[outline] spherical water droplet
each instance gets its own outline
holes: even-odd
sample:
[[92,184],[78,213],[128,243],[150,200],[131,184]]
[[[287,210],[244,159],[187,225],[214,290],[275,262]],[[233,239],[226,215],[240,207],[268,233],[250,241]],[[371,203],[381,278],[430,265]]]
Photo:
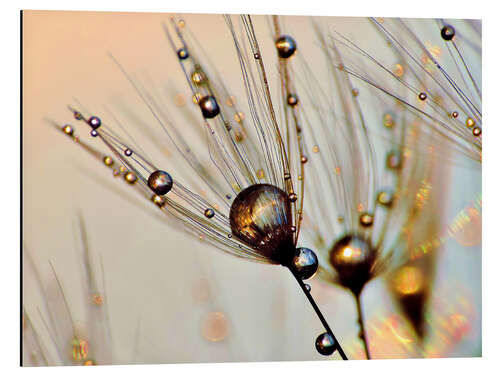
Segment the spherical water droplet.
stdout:
[[112,166],[114,163],[113,159],[111,157],[107,156],[106,155],[103,159],[103,163],[107,166]]
[[455,110],[452,114],[453,119],[454,118],[457,118],[459,115],[460,114],[456,111]]
[[291,268],[298,274],[301,279],[308,279],[312,277],[316,272],[319,266],[318,259],[315,253],[311,250],[307,248],[301,247],[303,248],[297,248],[291,262]]
[[215,216],[215,212],[212,208],[208,208],[204,211],[204,215],[208,218],[213,218]]
[[377,253],[367,241],[361,237],[353,235],[347,235],[336,241],[330,252],[329,257],[330,263],[337,272],[341,284],[355,293],[359,293],[367,282],[373,277],[373,266],[375,262]]
[[166,204],[166,198],[162,196],[155,194],[151,197],[152,202],[156,204],[157,206],[161,208],[162,207]]
[[420,92],[418,96],[421,101],[423,101],[427,99],[427,94],[424,92]]
[[292,107],[296,106],[299,102],[298,96],[295,94],[289,94],[287,97],[287,104]]
[[157,170],[150,175],[148,179],[148,185],[150,189],[158,195],[164,195],[168,193],[171,189],[173,185],[173,180],[169,173],[161,170]]
[[125,173],[124,177],[125,181],[129,183],[129,184],[133,184],[137,182],[137,177],[134,173],[129,171],[130,172]]
[[204,117],[209,119],[213,118],[219,114],[220,113],[220,109],[216,100],[215,97],[208,95],[210,96],[205,96],[200,99],[199,104],[201,110]]
[[389,152],[386,158],[386,164],[388,168],[393,169],[399,169],[402,165],[401,155],[399,151],[396,150],[394,151]]
[[90,132],[90,134],[92,137],[96,137],[98,136],[98,132],[94,129]]
[[471,128],[475,125],[475,121],[471,118],[469,118],[471,117],[467,118],[466,122],[466,126],[469,128]]
[[474,127],[473,132],[472,130],[473,135],[477,137],[481,135],[482,131],[481,128],[477,127]]
[[387,191],[382,191],[378,193],[377,197],[377,201],[380,205],[388,207],[392,205],[393,198],[391,193]]
[[197,66],[193,72],[191,76],[192,82],[198,85],[201,85],[207,82],[207,77],[203,70],[202,71],[201,67]]
[[394,126],[395,120],[394,122],[394,117],[392,113],[385,113],[383,116],[383,125],[388,128],[392,128]]
[[450,25],[445,25],[441,30],[441,36],[445,41],[449,41],[452,40],[455,35],[455,31],[453,27]]
[[297,201],[297,194],[296,194],[292,192],[292,193],[289,194],[289,199],[292,203],[293,202]]
[[305,284],[305,287],[308,292],[312,291],[311,290],[311,286],[309,284]]
[[177,55],[180,60],[184,60],[188,58],[189,56],[189,54],[186,48],[179,48],[181,49],[177,50]]
[[336,349],[336,343],[333,337],[330,333],[326,332],[318,336],[315,343],[316,348],[319,353],[326,356],[334,353]]
[[133,153],[133,151],[131,149],[127,148],[124,152],[125,156],[130,157]]
[[295,40],[291,37],[287,35],[283,35],[278,38],[275,43],[276,47],[278,51],[278,55],[282,58],[288,58],[292,56],[296,51],[297,47]]
[[219,342],[223,340],[228,336],[229,332],[229,322],[224,313],[220,312],[211,312],[205,317],[202,328],[202,334],[205,339],[211,342]]
[[99,117],[93,116],[88,119],[88,123],[94,130],[100,127],[101,125],[101,121]]
[[363,213],[362,215],[361,213],[359,220],[360,224],[364,227],[369,227],[373,225],[374,219],[373,215],[369,213]]
[[72,134],[73,136],[74,131],[73,127],[69,125],[66,125],[62,127],[62,131],[66,134],[71,136]]

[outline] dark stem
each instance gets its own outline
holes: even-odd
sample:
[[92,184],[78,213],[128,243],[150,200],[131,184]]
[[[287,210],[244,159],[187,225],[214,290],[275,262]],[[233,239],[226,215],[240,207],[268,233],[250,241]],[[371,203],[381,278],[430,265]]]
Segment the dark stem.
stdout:
[[336,348],[340,355],[343,360],[348,360],[348,359],[339,342],[333,333],[323,315],[320,310],[309,291],[308,291],[304,282],[300,277],[293,269],[292,267],[288,267],[296,279],[300,286],[313,308],[324,327],[327,332],[333,337],[336,343]]
[[369,350],[364,322],[363,314],[361,306],[360,295],[360,293],[355,293],[354,296],[355,296],[357,312],[358,316],[358,321],[360,328],[360,332],[359,337],[363,343],[366,357],[369,361],[371,358],[369,351]]

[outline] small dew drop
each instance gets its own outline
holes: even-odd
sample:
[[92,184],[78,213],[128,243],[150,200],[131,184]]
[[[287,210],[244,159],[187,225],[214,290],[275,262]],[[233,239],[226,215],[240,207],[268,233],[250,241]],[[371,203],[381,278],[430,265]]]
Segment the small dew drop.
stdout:
[[130,184],[135,184],[137,181],[137,177],[134,173],[129,171],[124,176],[125,181],[129,183]]
[[215,212],[212,208],[208,208],[204,211],[204,215],[208,218],[209,218],[209,219],[214,217],[215,216]]
[[62,127],[62,131],[66,134],[71,136],[72,134],[73,136],[74,131],[73,127],[69,125],[64,125],[66,126]]

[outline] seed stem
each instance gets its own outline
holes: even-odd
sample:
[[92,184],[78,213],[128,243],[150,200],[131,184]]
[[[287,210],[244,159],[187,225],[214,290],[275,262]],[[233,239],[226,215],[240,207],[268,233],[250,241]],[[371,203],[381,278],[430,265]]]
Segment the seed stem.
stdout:
[[324,317],[316,303],[311,294],[306,287],[305,283],[298,274],[294,271],[292,267],[288,267],[296,279],[300,286],[313,308],[324,327],[327,332],[335,339],[336,347],[340,355],[343,360],[348,360],[348,359],[339,342],[333,333]]
[[362,310],[361,306],[360,293],[355,293],[354,295],[356,302],[357,313],[358,317],[358,321],[360,328],[360,333],[359,337],[363,343],[365,354],[367,359],[370,360],[371,358],[368,345],[365,327],[364,324],[364,319]]

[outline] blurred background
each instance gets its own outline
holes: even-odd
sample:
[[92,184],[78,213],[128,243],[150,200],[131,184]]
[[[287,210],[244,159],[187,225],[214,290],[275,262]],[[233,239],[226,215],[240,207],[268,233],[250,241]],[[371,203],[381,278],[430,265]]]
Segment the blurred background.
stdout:
[[[323,328],[289,273],[282,267],[253,264],[226,255],[158,220],[149,202],[144,202],[120,181],[113,181],[108,170],[51,127],[44,119],[76,124],[66,106],[79,101],[86,108],[98,113],[116,107],[142,121],[152,121],[151,116],[107,53],[111,52],[127,70],[151,82],[165,84],[173,102],[180,90],[185,90],[185,82],[174,53],[169,47],[161,25],[169,19],[169,14],[41,11],[24,11],[23,18],[23,227],[24,244],[38,270],[42,284],[54,284],[52,265],[63,288],[72,319],[85,327],[87,301],[81,298],[81,245],[76,224],[78,212],[84,218],[95,268],[102,268],[105,276],[100,285],[108,309],[113,364],[194,362],[324,360],[314,349],[314,340]],[[447,198],[437,233],[450,233],[439,251],[433,292],[426,320],[431,328],[423,349],[390,297],[383,279],[375,279],[365,288],[363,304],[373,358],[401,358],[431,356],[481,356],[481,168],[464,163],[451,163]],[[188,14],[182,17],[236,97],[245,97],[231,36],[221,16]],[[362,345],[357,336],[355,305],[346,290],[312,280],[312,292],[349,356],[363,359]],[[44,312],[37,312],[44,298],[33,285],[37,282],[35,274],[24,271],[23,303],[48,360],[58,362],[50,332],[44,324]],[[327,20],[336,30],[365,45],[381,42],[372,38],[368,23],[359,18],[331,18]],[[313,37],[306,17],[286,17],[285,21],[310,62],[319,59],[308,46]],[[264,56],[275,54],[268,18],[256,15],[254,23]],[[88,135],[88,129],[76,125],[77,134],[94,146],[103,148]],[[40,354],[26,353],[25,363],[41,364]],[[139,129],[129,129],[140,145],[142,140]],[[464,223],[458,230],[450,230],[457,222]],[[180,126],[187,120],[177,114]]]

